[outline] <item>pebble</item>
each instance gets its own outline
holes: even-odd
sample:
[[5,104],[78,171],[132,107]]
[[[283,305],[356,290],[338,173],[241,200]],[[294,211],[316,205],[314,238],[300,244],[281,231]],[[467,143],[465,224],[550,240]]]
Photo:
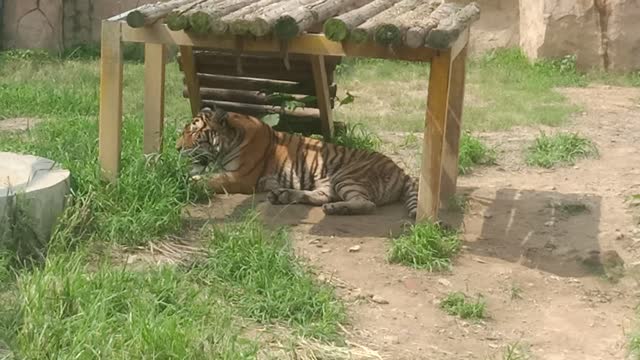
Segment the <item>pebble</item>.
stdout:
[[442,278],[440,279],[438,279],[438,283],[442,285],[447,287],[451,287],[451,282],[449,280]]
[[357,252],[361,250],[361,246],[360,245],[356,245],[351,247],[348,249],[348,252]]
[[555,221],[551,220],[544,223],[544,225],[548,227],[551,227],[555,225]]
[[618,229],[615,233],[615,239],[618,240],[622,240],[624,238],[624,234],[620,231]]
[[371,299],[374,302],[378,304],[389,304],[389,301],[378,295],[373,295]]
[[324,249],[320,252],[323,253],[327,253],[331,252],[331,249]]

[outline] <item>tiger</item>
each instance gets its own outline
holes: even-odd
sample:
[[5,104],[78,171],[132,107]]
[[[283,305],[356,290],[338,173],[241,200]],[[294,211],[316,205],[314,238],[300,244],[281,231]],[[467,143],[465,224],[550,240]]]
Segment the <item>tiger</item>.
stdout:
[[204,107],[182,130],[176,142],[177,151],[191,160],[193,166],[190,172],[191,177],[200,178],[204,168],[215,164],[220,169],[210,177],[205,179],[207,188],[215,193],[248,194],[268,192],[267,199],[271,204],[304,204],[321,207],[326,215],[358,215],[371,214],[377,207],[402,200],[412,221],[416,218],[418,188],[417,181],[405,173],[403,169],[388,157],[378,152],[351,148],[299,135],[277,131],[267,124],[255,117],[234,112],[228,112],[218,108]]

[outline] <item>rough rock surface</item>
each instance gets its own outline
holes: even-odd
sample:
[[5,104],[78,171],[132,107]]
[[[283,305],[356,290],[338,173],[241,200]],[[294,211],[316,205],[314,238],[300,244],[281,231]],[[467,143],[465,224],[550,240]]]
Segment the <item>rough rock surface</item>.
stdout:
[[576,55],[577,66],[581,68],[603,67],[603,59],[600,53],[601,45],[601,35],[598,10],[593,0],[578,0],[574,1],[556,0],[529,0],[520,2],[520,44],[524,52],[532,59],[551,57],[561,57],[567,55]]
[[607,0],[605,5],[608,12],[607,35],[607,47],[608,65],[609,69],[627,71],[640,69],[640,0]]

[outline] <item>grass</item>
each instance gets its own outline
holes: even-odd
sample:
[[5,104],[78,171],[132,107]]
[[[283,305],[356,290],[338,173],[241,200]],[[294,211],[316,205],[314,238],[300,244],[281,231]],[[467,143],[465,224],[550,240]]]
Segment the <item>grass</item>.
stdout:
[[[507,130],[515,126],[540,125],[558,126],[564,123],[572,113],[578,111],[578,107],[568,104],[564,96],[554,90],[557,86],[584,86],[590,81],[587,77],[576,72],[573,58],[556,61],[544,61],[531,63],[519,49],[502,49],[469,61],[463,125],[467,130]],[[357,99],[351,106],[337,108],[337,114],[346,121],[362,123],[375,130],[419,132],[423,130],[426,92],[429,69],[427,64],[398,61],[363,59],[346,59],[338,69],[338,81],[341,91],[348,91],[356,95]]]
[[[19,272],[9,291],[0,294],[0,341],[4,340],[19,358],[57,358],[62,359],[99,357],[120,358],[253,359],[260,345],[245,336],[240,325],[263,324],[284,324],[293,328],[301,337],[329,341],[340,341],[339,325],[346,317],[343,307],[329,286],[318,284],[309,270],[298,262],[293,252],[288,234],[283,230],[266,230],[253,213],[234,222],[213,229],[208,238],[207,254],[189,266],[164,266],[135,270],[103,260],[96,261],[84,251],[69,253],[62,251],[49,256],[43,267]],[[3,268],[1,281],[12,276]]]
[[545,168],[551,168],[559,166],[570,166],[575,165],[576,161],[580,159],[590,158],[598,156],[598,151],[594,143],[589,140],[575,133],[557,133],[553,135],[547,135],[544,133],[537,137],[532,145],[525,150],[525,161],[527,165]]
[[459,162],[458,166],[460,174],[466,174],[470,173],[473,167],[479,165],[494,165],[496,162],[496,153],[494,149],[490,148],[479,139],[473,136],[469,132],[464,132],[461,137],[459,155]]
[[294,256],[289,237],[285,229],[272,231],[266,230],[255,215],[248,215],[244,221],[214,229],[210,237],[209,254],[206,261],[197,267],[198,278],[206,284],[223,284],[226,300],[238,305],[243,315],[262,323],[276,321],[285,322],[299,330],[302,335],[325,340],[336,340],[338,336],[338,324],[345,320],[344,310],[329,286],[317,284],[307,268],[301,265]]
[[347,147],[371,151],[379,151],[382,143],[380,138],[368,129],[367,127],[360,123],[354,124],[346,123],[344,129],[337,130],[333,141],[335,144]]
[[526,360],[531,359],[531,352],[528,345],[518,342],[505,345],[501,351],[502,352],[500,356],[494,356],[490,359],[497,360]]
[[562,203],[558,208],[562,213],[567,215],[570,216],[574,216],[589,212],[590,208],[584,203],[578,202],[574,202],[572,203]]
[[463,319],[473,319],[477,320],[486,318],[486,304],[480,295],[476,300],[471,299],[463,293],[459,292],[451,292],[440,303],[441,308],[451,315],[457,316]]
[[446,270],[451,267],[452,259],[460,249],[460,240],[457,233],[443,228],[437,224],[429,223],[422,223],[414,225],[404,234],[398,238],[393,240],[388,256],[388,261],[392,263],[398,263],[420,269],[425,269],[429,271],[437,271]]

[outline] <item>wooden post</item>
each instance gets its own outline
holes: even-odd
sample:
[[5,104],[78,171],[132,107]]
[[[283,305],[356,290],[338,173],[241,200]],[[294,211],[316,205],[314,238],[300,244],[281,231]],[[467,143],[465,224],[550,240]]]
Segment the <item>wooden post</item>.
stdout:
[[417,222],[428,220],[437,221],[440,202],[440,191],[442,168],[442,159],[445,131],[447,124],[448,103],[451,72],[451,50],[445,50],[433,58],[431,62],[425,128],[423,142],[423,147],[421,173],[419,187]]
[[122,119],[123,64],[121,34],[121,22],[102,21],[101,38],[101,73],[99,127],[99,161],[103,176],[112,183],[116,181],[120,166]]
[[191,46],[180,46],[181,59],[180,59],[189,96],[192,114],[194,117],[201,109],[201,100],[200,89],[196,66],[192,48]]
[[453,61],[451,68],[451,77],[448,114],[447,119],[447,125],[445,135],[445,143],[443,155],[443,168],[440,198],[442,202],[447,202],[455,195],[457,183],[459,151],[462,121],[462,116],[465,88],[467,46],[466,45]]
[[164,96],[165,74],[165,51],[166,47],[162,44],[145,43],[144,94],[144,123],[143,152],[147,154],[160,152],[162,148],[163,129],[164,119]]
[[320,114],[321,128],[324,141],[330,141],[333,135],[333,114],[331,104],[331,99],[326,69],[324,56],[311,56],[312,68],[316,92],[317,103]]

